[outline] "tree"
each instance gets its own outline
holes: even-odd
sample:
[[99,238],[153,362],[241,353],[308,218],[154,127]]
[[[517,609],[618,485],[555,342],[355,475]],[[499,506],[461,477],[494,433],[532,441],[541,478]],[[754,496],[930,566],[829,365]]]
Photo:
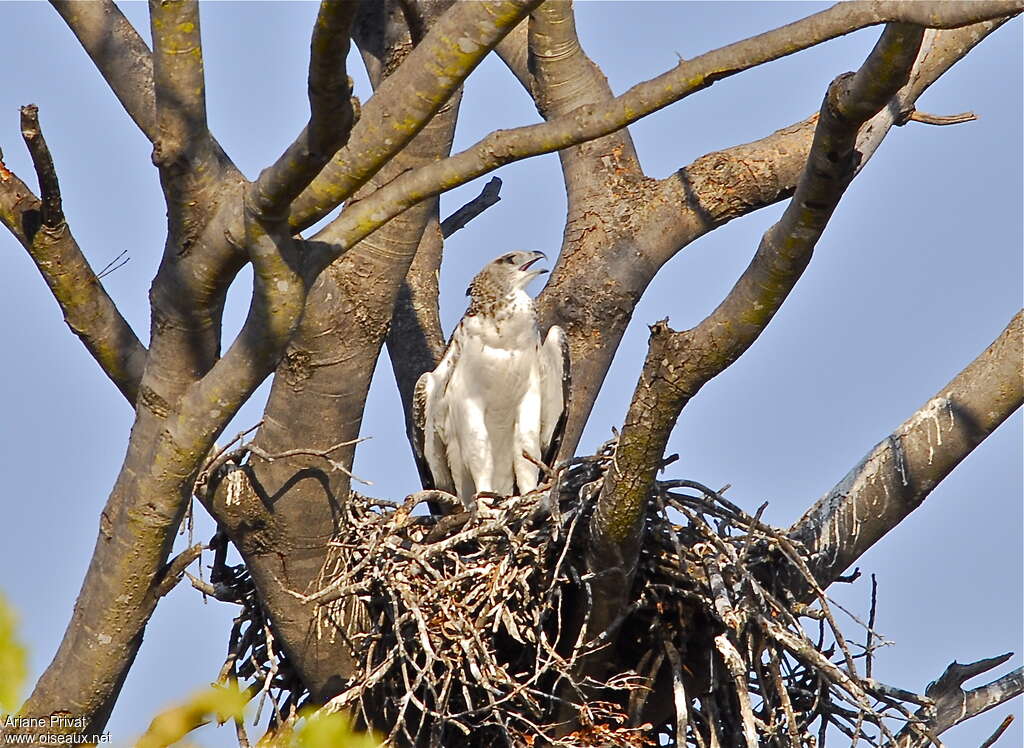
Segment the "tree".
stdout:
[[[456,4],[424,2],[374,6],[323,5],[311,44],[309,125],[291,147],[252,183],[245,180],[207,130],[202,61],[199,33],[198,11],[192,4],[163,3],[152,8],[153,55],[112,5],[54,3],[139,128],[152,143],[168,210],[167,244],[151,293],[153,323],[146,348],[113,305],[71,235],[34,110],[24,110],[22,127],[36,170],[39,198],[30,194],[27,174],[5,171],[0,194],[4,223],[37,262],[71,326],[136,411],[126,462],[101,520],[101,534],[64,644],[24,708],[27,715],[66,708],[87,718],[86,735],[101,731],[136,652],[145,624],[192,554],[168,564],[170,548],[198,476],[207,508],[242,554],[275,633],[304,684],[319,701],[332,697],[355,666],[338,647],[307,646],[312,607],[290,593],[317,579],[348,494],[352,459],[374,364],[385,340],[405,404],[416,376],[433,364],[442,346],[435,271],[441,258],[436,195],[512,161],[558,149],[565,176],[568,210],[562,252],[540,300],[544,324],[562,323],[573,341],[573,406],[564,458],[573,454],[616,349],[641,294],[666,262],[692,241],[734,218],[797,194],[764,239],[749,269],[713,313],[684,333],[658,325],[589,529],[588,562],[612,581],[584,629],[598,636],[631,601],[622,597],[646,538],[643,521],[671,430],[691,396],[745,352],[774,316],[801,274],[838,200],[892,125],[904,122],[924,89],[1020,8],[1016,3],[840,5],[805,22],[688,60],[663,76],[615,98],[576,43],[567,5],[527,2]],[[813,578],[825,587],[927,496],[932,487],[1020,405],[1019,316],[999,340],[873,453],[861,468],[881,480],[850,480],[790,530],[811,552]],[[734,73],[864,26],[889,24],[856,75],[830,85],[823,113],[746,145],[709,154],[663,181],[644,177],[625,125]],[[493,135],[449,159],[459,85],[494,46],[531,93],[546,123]],[[206,467],[213,445],[240,406],[271,373],[274,377],[265,419],[249,451],[242,502],[227,501],[228,482]],[[251,312],[238,338],[219,353],[225,294],[242,266],[255,273]],[[351,32],[377,89],[358,114],[349,100],[344,61]],[[863,532],[847,534],[850,506],[871,510]],[[343,202],[347,208],[322,229],[294,238]],[[612,667],[600,654],[587,658],[586,670]],[[806,595],[798,574],[790,591]]]

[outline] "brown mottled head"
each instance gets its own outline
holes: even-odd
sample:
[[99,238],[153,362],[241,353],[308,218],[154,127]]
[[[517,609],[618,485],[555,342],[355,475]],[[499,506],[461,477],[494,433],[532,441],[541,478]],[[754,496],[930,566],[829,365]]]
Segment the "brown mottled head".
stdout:
[[487,264],[477,275],[467,289],[466,294],[471,297],[474,304],[492,304],[526,286],[531,280],[548,271],[544,269],[531,269],[536,262],[547,257],[542,251],[515,251],[504,254]]

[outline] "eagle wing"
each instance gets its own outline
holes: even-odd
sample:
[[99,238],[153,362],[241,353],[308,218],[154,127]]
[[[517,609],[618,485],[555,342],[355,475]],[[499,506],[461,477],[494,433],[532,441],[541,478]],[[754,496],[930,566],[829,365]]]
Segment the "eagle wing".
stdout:
[[549,466],[553,465],[557,457],[564,432],[568,412],[570,385],[570,358],[568,342],[564,332],[559,326],[551,326],[540,349],[541,397],[541,449],[544,463]]
[[436,489],[455,494],[455,487],[447,457],[445,425],[447,421],[446,393],[453,365],[459,353],[454,334],[436,369],[421,375],[414,388],[411,425],[414,456],[424,489]]

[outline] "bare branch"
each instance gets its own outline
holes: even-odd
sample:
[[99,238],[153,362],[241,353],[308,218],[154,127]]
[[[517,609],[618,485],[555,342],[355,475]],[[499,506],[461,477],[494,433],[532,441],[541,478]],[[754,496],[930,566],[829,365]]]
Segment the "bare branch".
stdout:
[[1012,723],[1014,720],[1014,714],[1009,714],[1004,719],[993,734],[980,745],[979,748],[991,748],[999,739]]
[[463,228],[471,221],[487,209],[499,202],[501,198],[499,193],[503,182],[497,177],[492,177],[485,185],[478,196],[461,207],[441,222],[440,227],[442,236],[446,239],[457,231]]
[[[925,694],[935,702],[933,707],[923,707],[915,715],[921,722],[921,728],[911,724],[900,731],[895,740],[887,744],[887,748],[924,748],[932,743],[919,732],[923,728],[931,734],[938,735],[958,724],[980,714],[1024,693],[1024,670],[1019,668],[983,686],[969,690],[963,690],[964,683],[1003,664],[1011,658],[1012,652],[1003,655],[967,664],[951,663],[939,678],[927,687]],[[989,745],[995,740],[991,739],[985,743]],[[1000,731],[993,738],[998,738]]]
[[926,124],[942,126],[962,123],[977,120],[977,115],[973,112],[968,111],[953,115],[936,115],[928,113],[916,109],[907,116],[908,121],[912,121]]
[[167,564],[162,579],[154,589],[153,594],[157,597],[162,597],[169,593],[181,580],[185,574],[188,566],[201,556],[202,552],[206,547],[202,544],[196,544],[181,552]]
[[822,105],[809,157],[795,194],[781,219],[765,233],[755,256],[732,290],[711,314],[690,331],[674,332],[663,322],[653,326],[647,358],[592,523],[596,557],[622,558],[629,572],[635,563],[645,504],[667,440],[682,408],[705,383],[732,364],[759,337],[800,277],[830,217],[854,175],[859,156],[854,147],[859,127],[879,110],[906,81],[923,36],[923,28],[889,24],[858,73],[841,75],[832,83]]
[[51,231],[64,223],[64,217],[59,185],[51,154],[40,129],[38,117],[38,108],[34,105],[21,107],[21,129],[23,138],[30,153],[40,188],[40,207],[42,226]]
[[[582,430],[636,304],[661,266],[700,236],[730,220],[791,196],[806,162],[818,114],[757,141],[708,154],[668,178],[659,181],[621,179],[612,183],[612,198],[595,200],[567,225],[562,254],[545,289],[537,299],[543,325],[557,324],[567,331],[573,355],[573,399],[562,450],[571,449]],[[897,124],[923,91],[959,59],[1008,19],[1002,18],[958,29],[927,32],[908,84],[874,117],[859,130],[856,148],[862,155],[858,171],[862,169],[892,125]],[[615,150],[603,154],[612,165],[618,166]]]
[[533,86],[529,89],[540,113],[547,119],[565,114],[582,106],[611,100],[612,93],[607,81],[596,66],[583,51],[577,36],[571,0],[548,0],[532,13],[528,27],[528,47],[530,68],[533,74]]
[[[939,27],[957,27],[994,17],[1018,13],[1024,1],[1012,0],[1004,2],[889,2],[841,4],[797,22],[715,50],[695,58],[681,61],[673,70],[636,86],[603,104],[586,106],[544,123],[492,133],[467,150],[397,178],[391,185],[347,210],[322,238],[347,248],[403,210],[424,199],[453,188],[511,162],[553,151],[605,136],[720,80],[749,68],[791,54],[858,29],[882,23],[904,21],[918,23],[923,19]],[[293,225],[304,225],[293,219]]]
[[[658,209],[648,220],[660,227],[666,238],[651,255],[651,259],[659,266],[699,236],[731,220],[790,196],[806,161],[817,119],[817,114],[754,142],[706,154],[668,178],[660,180],[657,198]],[[862,155],[857,171],[862,170],[892,126],[905,123],[921,94],[974,47],[1009,19],[1005,17],[951,30],[927,31],[909,80],[885,107],[865,124],[858,135],[857,149]]]
[[22,109],[22,130],[31,153],[44,198],[41,202],[24,183],[0,161],[0,220],[25,248],[59,304],[67,324],[80,339],[103,370],[130,403],[134,405],[146,358],[146,350],[105,290],[77,244],[64,217],[56,172],[40,128],[37,109],[31,105]]
[[455,3],[440,19],[395,72],[384,80],[364,108],[348,142],[291,207],[290,224],[297,231],[314,223],[348,198],[409,142],[448,100],[482,59],[540,0],[495,0],[491,2]]
[[903,424],[871,451],[837,486],[817,502],[789,531],[812,552],[811,570],[821,586],[825,587],[923,502],[936,485],[1024,402],[1024,385],[1020,368],[1024,330],[1024,312],[1019,312],[991,345]]
[[150,18],[154,47],[153,66],[156,103],[157,137],[154,141],[154,162],[164,169],[179,162],[207,131],[204,75],[200,34],[198,3],[194,0],[150,0]]
[[399,290],[386,341],[407,422],[407,432],[411,434],[412,397],[415,384],[421,373],[434,369],[444,352],[446,341],[441,325],[438,302],[439,296],[439,276],[443,247],[442,230],[433,217],[426,227],[407,275]]
[[131,24],[111,0],[96,0],[84,3],[76,0],[51,0],[51,4],[76,36],[128,114],[150,141],[155,141],[157,136],[152,58],[148,47]]
[[322,0],[312,36],[309,69],[308,93],[311,113],[307,126],[272,166],[262,172],[250,192],[252,205],[259,215],[275,217],[285,212],[292,201],[311,182],[348,138],[355,117],[346,65],[349,48],[349,32],[358,4],[351,0]]

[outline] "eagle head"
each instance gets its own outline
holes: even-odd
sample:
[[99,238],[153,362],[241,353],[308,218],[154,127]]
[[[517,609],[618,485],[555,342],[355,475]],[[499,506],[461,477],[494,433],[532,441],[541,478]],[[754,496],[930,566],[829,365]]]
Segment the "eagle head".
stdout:
[[514,251],[502,255],[487,264],[477,275],[465,293],[470,297],[484,296],[500,298],[522,289],[536,277],[549,271],[542,269],[532,269],[533,265],[541,259],[546,259],[546,254],[538,251]]

